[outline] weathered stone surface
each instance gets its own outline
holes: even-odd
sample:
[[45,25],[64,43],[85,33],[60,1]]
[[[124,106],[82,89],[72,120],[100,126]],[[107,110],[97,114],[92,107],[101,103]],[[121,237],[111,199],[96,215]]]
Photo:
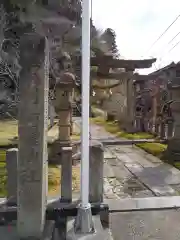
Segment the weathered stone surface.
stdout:
[[133,196],[135,198],[142,198],[151,197],[155,197],[155,195],[149,190],[143,190],[141,191],[135,192]]
[[174,138],[176,137],[172,138],[173,139],[169,140],[167,150],[165,154],[166,159],[171,163],[173,163],[179,161],[180,161],[180,138]]
[[78,234],[74,232],[74,220],[70,219],[69,220],[67,226],[67,240],[83,240],[87,238],[90,240],[113,240],[113,238],[109,228],[103,228],[99,215],[95,216],[93,216],[92,219],[94,225],[95,231],[93,234]]
[[165,155],[166,155],[167,160],[173,163],[175,161],[180,161],[180,110],[179,112],[180,107],[180,103],[179,101],[180,97],[180,93],[179,88],[173,88],[171,89],[170,90],[171,97],[173,101],[173,102],[171,105],[171,109],[173,118],[174,120],[174,136],[168,141],[168,145],[167,150]]
[[103,170],[104,158],[104,154],[103,147],[101,143],[96,141],[90,141],[90,151],[89,170],[90,168],[89,175],[89,201],[92,202],[102,202],[103,200]]
[[156,173],[155,168],[142,168],[138,165],[134,164],[135,165],[126,164],[126,166],[141,182],[145,185],[156,195],[176,195],[176,193],[174,190],[174,189],[167,185],[164,178],[158,174],[161,172],[157,171]]
[[104,164],[103,175],[105,177],[112,178],[110,177],[115,177],[114,173],[110,165],[105,162]]
[[18,163],[18,149],[16,148],[11,149],[7,150],[6,155],[6,159],[7,177],[7,197],[9,201],[16,204],[17,202],[17,175],[18,167],[17,169]]
[[20,62],[22,69],[20,77],[19,89],[20,93],[19,112],[19,147],[18,170],[18,233],[20,238],[26,238],[30,236],[40,238],[43,231],[45,218],[45,213],[47,198],[47,179],[48,175],[47,170],[47,141],[48,119],[48,98],[49,76],[49,52],[47,42],[47,40],[39,35],[35,34],[28,34],[21,39],[20,50],[21,55]]
[[115,156],[112,151],[109,151],[107,147],[104,152],[104,159],[111,159],[115,157]]
[[107,199],[118,199],[118,197],[113,191],[113,187],[109,182],[107,178],[104,178],[104,183],[103,187],[104,191],[104,198]]
[[118,178],[118,180],[123,182],[132,177],[132,175],[122,163],[119,163],[119,164],[111,166],[111,167],[116,178],[117,180]]
[[133,146],[129,146],[128,144],[128,146],[124,145],[120,146],[109,146],[108,148],[112,150],[113,152],[120,153],[130,153],[134,152]]
[[157,163],[162,163],[162,161],[158,158],[150,154],[145,154],[145,158],[149,161],[156,164]]
[[125,164],[128,163],[130,164],[135,162],[134,161],[131,157],[128,156],[130,155],[124,154],[119,154],[115,156],[123,163]]
[[123,239],[130,240],[162,240],[179,240],[180,231],[179,220],[180,220],[179,211],[175,210],[170,211],[160,211],[144,212],[136,213],[138,212],[130,213],[119,213],[111,214],[110,217],[111,228],[112,234],[115,240],[119,240]]
[[[108,180],[110,185],[111,193],[116,192],[120,198],[124,198],[124,196],[131,197],[155,196],[156,195],[177,195],[180,188],[177,187],[179,183],[180,177],[179,179],[180,171],[171,166],[162,162],[161,160],[147,153],[141,149],[133,145],[134,146],[106,146],[104,151],[108,153],[111,152],[112,156],[108,154],[106,160],[105,158],[105,163],[111,167],[111,168],[105,166],[106,170],[106,176],[109,176]],[[92,124],[92,137],[96,136],[98,135],[101,139],[101,126],[96,127]],[[105,131],[103,128],[103,137],[105,137]],[[132,185],[132,179],[137,178]],[[107,134],[107,138],[110,136]],[[106,198],[106,194],[104,191],[105,196]]]
[[147,160],[145,157],[140,155],[141,154],[135,153],[128,153],[128,156],[132,159],[133,159],[134,162],[138,163],[143,167],[152,167],[156,166],[156,165]]
[[61,168],[61,199],[66,202],[71,202],[72,200],[72,147],[64,147],[62,148],[61,161],[62,161]]

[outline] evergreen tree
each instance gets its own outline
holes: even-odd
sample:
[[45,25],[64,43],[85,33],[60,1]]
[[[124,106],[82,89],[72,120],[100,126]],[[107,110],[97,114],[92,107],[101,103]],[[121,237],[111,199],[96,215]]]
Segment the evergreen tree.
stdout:
[[110,28],[107,28],[103,34],[102,36],[106,42],[109,48],[109,49],[112,54],[114,58],[118,58],[119,57],[119,53],[116,42],[116,34],[114,30]]

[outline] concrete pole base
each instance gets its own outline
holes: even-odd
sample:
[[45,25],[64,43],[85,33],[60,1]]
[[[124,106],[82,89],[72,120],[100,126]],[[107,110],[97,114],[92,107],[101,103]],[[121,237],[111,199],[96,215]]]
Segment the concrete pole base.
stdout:
[[67,240],[113,240],[113,238],[109,229],[108,228],[104,229],[102,226],[99,215],[92,217],[93,227],[93,231],[89,233],[85,233],[75,232],[75,230],[73,224],[74,224],[73,220],[68,221],[67,228]]
[[86,234],[94,232],[94,228],[92,218],[91,206],[90,204],[86,207],[81,207],[83,206],[79,205],[78,213],[74,223],[74,231],[77,233],[82,233]]

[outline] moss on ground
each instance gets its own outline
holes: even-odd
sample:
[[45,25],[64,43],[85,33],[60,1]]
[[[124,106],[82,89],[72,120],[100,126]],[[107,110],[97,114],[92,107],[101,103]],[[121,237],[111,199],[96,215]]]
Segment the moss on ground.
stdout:
[[73,133],[71,137],[72,142],[73,140],[76,141],[74,140],[79,140],[80,138],[80,133]]
[[16,139],[18,135],[18,126],[17,121],[13,120],[11,121],[7,120],[5,121],[1,121],[0,124],[0,146],[4,145],[13,144],[15,143],[15,140],[13,139]]
[[105,119],[103,117],[99,116],[98,117],[92,118],[90,118],[90,122],[93,123],[97,124],[98,125],[104,125],[105,123]]
[[92,113],[95,117],[106,118],[106,115],[104,111],[100,109],[99,109],[94,105],[92,105],[91,108]]
[[[48,169],[49,170],[48,175],[48,189],[49,195],[57,195],[55,194],[60,193],[61,175],[61,167],[53,166],[55,165],[50,165]],[[80,190],[80,170],[79,166],[72,166],[72,188],[73,192],[76,192]]]
[[[13,139],[17,139],[18,133],[18,125],[17,121],[1,121],[0,124],[0,146],[6,146],[6,149],[12,144],[17,144],[17,140]],[[54,165],[50,165],[49,168],[48,180],[49,192],[50,195],[56,194],[60,192],[60,186],[61,180],[60,175],[60,168]],[[6,150],[1,149],[0,150],[0,197],[3,197],[7,195],[6,188],[7,176],[5,159],[6,157]],[[78,166],[73,166],[72,172],[73,172],[72,176],[73,182],[73,190],[75,191],[79,189],[80,187],[80,171]],[[79,140],[80,138],[80,133],[74,133],[71,137],[72,140]]]
[[175,162],[174,165],[177,169],[180,169],[180,162]]
[[[104,127],[106,131],[110,132],[110,133],[114,134],[118,137],[134,140],[132,139],[152,139],[155,137],[151,134],[142,132],[130,134],[131,133],[127,133],[121,130],[119,124],[116,122],[110,122],[104,121],[106,120],[101,117],[98,117],[91,119],[91,122]],[[166,144],[156,143],[143,143],[141,144],[135,144],[139,147],[149,153],[153,155],[161,158],[164,152],[167,148],[167,146]]]
[[[61,175],[61,168],[55,165],[49,165],[48,168],[48,185],[49,195],[55,195],[58,193],[60,193]],[[6,152],[2,150],[1,152],[0,150],[0,197],[5,197],[7,194],[6,189],[7,175],[5,159],[6,155]],[[79,191],[80,187],[80,170],[79,166],[73,166],[72,169],[72,179],[73,191]]]
[[[18,122],[14,120],[9,120],[7,121],[0,121],[0,147],[5,146],[8,148],[8,146],[13,145],[17,145],[18,131]],[[51,138],[54,138],[51,135],[57,135],[58,137],[57,130],[58,132],[58,127],[53,128],[55,129],[56,133],[51,131],[51,132],[50,137],[48,131],[48,144],[52,143],[56,138],[52,141],[51,142]],[[79,140],[80,138],[80,133],[74,132],[71,137],[72,140]]]
[[156,143],[144,143],[140,144],[137,144],[137,146],[149,153],[157,157],[162,158],[163,153],[164,153],[167,148],[167,145],[166,144]]

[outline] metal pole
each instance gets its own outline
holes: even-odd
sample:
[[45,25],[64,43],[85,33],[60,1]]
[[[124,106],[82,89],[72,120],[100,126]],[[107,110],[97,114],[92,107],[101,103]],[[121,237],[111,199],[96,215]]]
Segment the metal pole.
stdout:
[[83,0],[82,3],[82,61],[82,121],[81,150],[82,154],[81,165],[81,203],[78,210],[78,214],[75,221],[75,232],[88,233],[92,232],[93,228],[92,215],[91,210],[91,206],[89,202],[89,106],[90,84],[90,29],[91,7],[91,0]]
[[88,200],[89,192],[89,105],[90,83],[90,19],[91,9],[90,0],[83,0],[82,3],[82,140],[81,149],[82,153],[81,168],[81,195],[82,207],[87,207],[88,204],[89,206],[89,198]]

